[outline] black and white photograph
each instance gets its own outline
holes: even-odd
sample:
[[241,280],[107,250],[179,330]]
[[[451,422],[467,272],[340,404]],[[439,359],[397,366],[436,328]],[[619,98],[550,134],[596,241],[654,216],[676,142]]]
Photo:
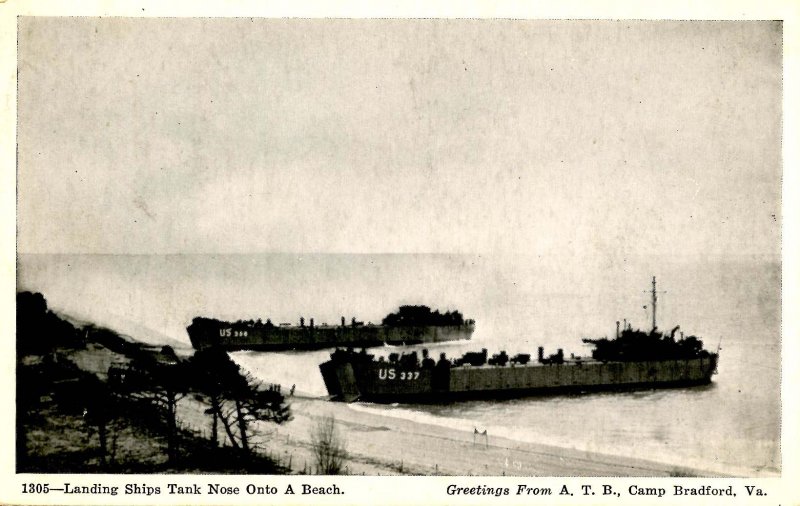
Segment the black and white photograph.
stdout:
[[[550,19],[481,17],[286,17],[157,16],[143,15],[19,15],[16,23],[15,315],[13,372],[13,469],[35,493],[46,475],[87,475],[89,480],[51,480],[49,500],[79,502],[92,495],[119,503],[148,492],[147,476],[518,477],[504,494],[535,494],[533,477],[669,478],[668,495],[747,495],[738,485],[705,488],[704,478],[783,478],[782,368],[784,259],[784,22],[779,19]],[[190,486],[160,483],[155,494],[189,501]],[[105,485],[105,475],[141,475],[141,485]],[[311,495],[343,494],[340,483],[328,481]],[[451,484],[445,493],[455,501],[474,493]],[[655,494],[627,483],[618,491],[626,496]],[[486,482],[466,480],[486,495],[502,495]],[[267,485],[246,494],[274,494]]]

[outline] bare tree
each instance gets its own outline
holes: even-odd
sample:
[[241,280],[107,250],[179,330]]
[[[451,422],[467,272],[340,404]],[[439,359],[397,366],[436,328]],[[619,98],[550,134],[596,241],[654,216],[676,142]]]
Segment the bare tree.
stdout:
[[186,386],[182,384],[181,377],[176,371],[161,370],[155,375],[156,379],[153,384],[152,389],[153,400],[156,405],[162,407],[162,413],[165,419],[167,427],[167,441],[168,457],[171,462],[175,462],[178,454],[177,406],[178,402],[186,395]]
[[316,463],[317,474],[332,475],[341,474],[346,456],[345,444],[336,424],[335,417],[328,415],[318,421],[311,434],[312,446]]
[[159,407],[161,415],[166,423],[167,453],[170,462],[175,462],[178,457],[178,443],[177,412],[178,402],[187,394],[189,386],[186,375],[187,364],[178,358],[171,346],[163,346],[160,352],[152,353],[142,352],[134,362],[134,367],[131,372],[132,386],[137,386],[142,389],[155,405]]
[[265,390],[251,377],[243,373],[224,351],[210,349],[196,352],[192,359],[194,386],[209,399],[211,406],[205,413],[212,415],[212,437],[217,440],[217,427],[220,423],[232,447],[240,449],[246,454],[252,450],[252,438],[255,432],[255,422],[267,421],[279,424],[291,419],[289,407],[285,403],[285,399],[279,390],[272,388]]
[[111,366],[108,376],[111,387],[116,395],[129,400],[144,398],[150,401],[157,409],[158,414],[166,426],[167,455],[170,462],[176,462],[179,452],[178,444],[179,440],[177,417],[178,402],[186,396],[190,387],[187,376],[188,363],[178,358],[171,346],[164,346],[160,352],[137,350],[135,357],[129,366]]
[[[90,374],[84,374],[79,381],[83,400],[85,404],[83,416],[90,437],[96,428],[99,440],[100,462],[102,466],[108,465],[108,441],[109,429],[113,431],[117,427],[112,423],[119,415],[118,405],[115,398],[105,382]],[[115,457],[116,450],[115,448],[111,459]]]

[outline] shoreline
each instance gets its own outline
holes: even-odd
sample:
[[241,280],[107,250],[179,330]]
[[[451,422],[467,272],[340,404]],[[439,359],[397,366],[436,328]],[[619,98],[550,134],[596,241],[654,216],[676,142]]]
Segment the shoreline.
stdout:
[[[297,396],[285,398],[291,407],[292,419],[280,425],[259,422],[259,432],[263,433],[261,452],[269,455],[293,473],[313,473],[313,451],[311,443],[311,433],[318,422],[326,416],[332,416],[344,442],[347,456],[343,469],[346,474],[359,475],[548,476],[570,477],[575,476],[611,477],[616,476],[665,477],[699,476],[704,477],[722,477],[726,474],[679,465],[545,444],[480,433],[375,412],[366,405],[366,409],[297,392]],[[70,359],[81,369],[103,377],[111,364],[125,355],[95,341],[85,350],[74,353]],[[204,413],[208,406],[191,395],[178,402],[178,417],[180,425],[193,431],[200,437],[209,438],[211,421]],[[135,346],[154,346],[129,336],[119,337]]]
[[[326,416],[332,416],[346,448],[345,473],[355,475],[392,475],[509,476],[609,477],[622,476],[659,477],[723,477],[727,475],[688,467],[629,457],[625,457],[537,443],[526,442],[499,436],[475,434],[465,430],[448,428],[437,425],[353,409],[348,405],[317,398],[295,397],[288,399],[292,410],[293,420],[280,425],[261,425],[268,436],[263,437],[264,451],[295,473],[312,472],[311,433],[316,424]],[[211,429],[202,414],[207,405],[192,398],[178,411],[182,423],[206,436]]]

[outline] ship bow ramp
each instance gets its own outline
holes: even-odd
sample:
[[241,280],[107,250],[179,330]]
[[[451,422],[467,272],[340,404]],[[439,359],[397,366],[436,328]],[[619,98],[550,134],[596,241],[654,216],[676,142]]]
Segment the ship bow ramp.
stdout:
[[320,365],[320,369],[328,392],[334,400],[340,400],[346,402],[352,402],[359,399],[360,393],[357,384],[353,367],[351,363],[341,363],[331,360]]

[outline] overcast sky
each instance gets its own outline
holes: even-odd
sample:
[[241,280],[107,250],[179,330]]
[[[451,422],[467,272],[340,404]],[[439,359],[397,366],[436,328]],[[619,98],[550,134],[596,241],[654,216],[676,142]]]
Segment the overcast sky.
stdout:
[[521,252],[547,255],[774,254],[780,251],[781,24],[769,22],[610,22],[600,21],[139,19],[21,18],[19,36],[18,193],[19,252],[129,252],[133,253],[302,251],[369,252]]

